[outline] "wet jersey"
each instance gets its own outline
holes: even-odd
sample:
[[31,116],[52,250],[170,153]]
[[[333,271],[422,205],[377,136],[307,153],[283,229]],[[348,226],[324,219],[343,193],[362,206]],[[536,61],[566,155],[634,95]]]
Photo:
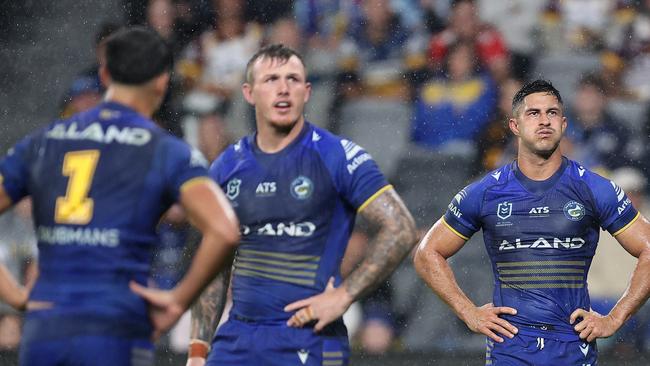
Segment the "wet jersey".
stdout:
[[638,214],[623,190],[612,182],[584,168],[576,162],[563,158],[560,169],[546,181],[531,181],[519,170],[516,161],[491,173],[460,191],[451,202],[443,218],[445,224],[464,240],[482,228],[486,248],[491,261],[495,284],[493,301],[495,306],[508,306],[517,309],[517,316],[502,316],[515,325],[522,334],[548,337],[550,332],[559,339],[570,341],[579,339],[569,322],[570,313],[579,308],[591,309],[587,286],[587,274],[598,243],[600,226],[614,235],[623,231],[637,219]]
[[201,154],[192,150],[182,141],[168,134],[134,111],[118,103],[108,102],[66,120],[57,121],[20,141],[0,163],[3,187],[14,203],[26,196],[32,196],[33,214],[39,249],[39,277],[29,300],[53,302],[53,309],[28,312],[26,331],[34,330],[37,337],[64,337],[76,334],[100,333],[104,335],[149,336],[151,329],[145,302],[129,290],[128,282],[133,279],[144,285],[149,275],[153,249],[157,241],[155,228],[161,216],[171,204],[178,200],[181,187],[199,179],[207,179],[207,165]]
[[268,154],[261,151],[255,143],[255,136],[246,137],[227,149],[211,166],[210,175],[221,185],[238,216],[241,226],[241,242],[236,255],[232,282],[233,304],[232,314],[255,321],[284,323],[291,314],[282,310],[288,303],[323,292],[330,277],[335,277],[336,283],[340,282],[340,266],[354,222],[356,213],[390,187],[369,154],[357,145],[306,122],[299,135],[292,143],[278,153]]

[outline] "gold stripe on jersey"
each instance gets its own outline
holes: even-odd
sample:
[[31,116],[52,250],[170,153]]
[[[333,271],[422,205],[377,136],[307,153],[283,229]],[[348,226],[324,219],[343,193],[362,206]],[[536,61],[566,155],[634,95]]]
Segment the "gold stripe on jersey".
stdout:
[[211,183],[216,185],[212,179],[206,176],[198,176],[200,177],[195,177],[190,179],[186,181],[181,185],[180,190],[181,192],[196,184],[205,183],[211,184],[209,183]]
[[291,270],[282,269],[268,266],[261,265],[257,265],[243,262],[239,260],[235,262],[235,268],[242,268],[264,272],[284,275],[293,276],[309,277],[314,278],[316,277],[316,272],[312,272]]
[[504,282],[523,282],[546,281],[580,281],[584,280],[584,276],[527,276],[501,277],[500,275],[499,279]]
[[257,250],[247,249],[237,249],[238,257],[248,257],[255,256],[276,258],[283,259],[291,261],[303,261],[320,262],[320,256],[302,255],[286,253],[270,252]]
[[324,360],[322,363],[323,366],[336,366],[343,365],[343,360],[341,359],[337,360]]
[[523,261],[519,262],[496,262],[497,268],[508,267],[515,267],[536,266],[554,266],[558,265],[575,266],[584,266],[586,265],[585,261]]
[[389,184],[383,187],[367,199],[365,200],[363,204],[361,204],[357,210],[357,213],[361,212],[364,209],[373,201],[383,193],[389,189],[393,189],[393,186]]
[[442,223],[454,233],[461,238],[465,240],[469,240],[469,238],[463,235],[456,230],[448,224],[444,218],[443,216],[441,219]]
[[583,282],[579,283],[534,283],[518,284],[502,283],[500,288],[523,289],[553,289],[566,288],[584,288],[584,283]]
[[302,285],[306,285],[313,286],[316,282],[313,280],[295,278],[284,276],[280,276],[263,273],[258,272],[239,268],[235,268],[234,273],[238,275],[271,279],[279,281],[285,282]]
[[614,233],[613,232],[612,236],[616,236],[618,235],[627,229],[639,218],[640,214],[638,211],[637,213],[633,219],[627,224],[623,227]]
[[343,352],[339,351],[335,352],[328,352],[324,351],[322,354],[324,358],[330,358],[343,357]]
[[509,274],[533,274],[556,273],[577,273],[584,274],[585,270],[576,268],[534,268],[532,269],[525,269],[503,270],[499,270],[499,273],[504,275]]
[[244,262],[252,262],[261,263],[280,266],[288,268],[308,269],[315,270],[319,267],[317,263],[285,262],[281,261],[266,259],[240,256],[237,260]]

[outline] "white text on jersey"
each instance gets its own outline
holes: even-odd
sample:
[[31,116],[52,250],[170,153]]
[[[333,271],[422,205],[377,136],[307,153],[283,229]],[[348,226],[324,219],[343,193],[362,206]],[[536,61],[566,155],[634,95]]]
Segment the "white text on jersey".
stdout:
[[561,247],[567,249],[579,249],[585,244],[585,240],[579,237],[567,238],[563,239],[555,238],[539,238],[531,244],[522,243],[520,238],[515,239],[514,244],[504,239],[499,246],[499,251],[530,248],[533,249],[558,249]]
[[316,229],[316,225],[311,222],[307,222],[295,223],[292,222],[288,223],[276,223],[278,224],[268,223],[264,224],[260,227],[251,229],[251,227],[244,225],[241,226],[241,235],[248,235],[255,232],[257,235],[270,236],[285,236],[283,235],[294,237],[307,237],[312,236]]
[[114,125],[108,125],[104,131],[101,124],[97,122],[90,124],[82,130],[78,130],[78,125],[74,122],[66,127],[64,124],[55,125],[46,135],[47,138],[61,140],[89,140],[106,144],[114,142],[122,144],[139,146],[148,143],[151,138],[151,133],[148,129],[139,128],[125,127],[121,128]]

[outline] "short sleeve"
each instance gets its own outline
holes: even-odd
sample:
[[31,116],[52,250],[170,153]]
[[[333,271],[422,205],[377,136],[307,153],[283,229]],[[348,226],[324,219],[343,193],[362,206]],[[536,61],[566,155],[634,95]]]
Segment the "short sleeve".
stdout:
[[28,193],[30,150],[32,143],[32,136],[25,138],[17,143],[0,162],[0,181],[11,200],[15,203],[30,193]]
[[478,183],[473,183],[466,187],[456,194],[448,206],[448,208],[443,217],[443,223],[456,234],[463,239],[467,240],[475,233],[481,229],[480,216],[481,203],[483,199],[483,191]]
[[591,174],[588,182],[594,198],[597,211],[597,216],[601,227],[605,230],[609,231],[612,235],[616,235],[622,232],[638,218],[638,212],[634,207],[622,188],[621,188],[613,182],[595,174]]
[[391,187],[388,183],[370,154],[354,142],[343,139],[340,142],[343,149],[343,153],[339,162],[337,165],[336,178],[340,185],[340,189],[345,199],[358,211],[362,210],[376,198]]
[[167,157],[164,169],[165,181],[169,183],[168,189],[174,201],[178,201],[181,189],[196,179],[203,178],[207,178],[207,162],[200,151],[191,147],[182,141],[178,139],[170,137],[164,145],[165,152]]

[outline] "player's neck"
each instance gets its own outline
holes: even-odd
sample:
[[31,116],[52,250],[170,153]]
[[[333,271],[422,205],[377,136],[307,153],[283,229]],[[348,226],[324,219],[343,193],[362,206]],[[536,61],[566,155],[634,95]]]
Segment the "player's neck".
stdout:
[[558,147],[550,157],[546,158],[535,154],[531,152],[522,152],[520,148],[517,160],[518,169],[528,178],[535,181],[542,181],[547,179],[554,175],[562,164],[562,155]]
[[118,103],[128,107],[134,110],[140,114],[148,118],[151,118],[155,110],[152,103],[148,98],[144,97],[142,91],[123,86],[110,86],[106,93],[105,100],[108,101]]
[[271,154],[276,153],[284,149],[296,139],[302,130],[305,123],[302,117],[289,129],[285,130],[274,127],[268,123],[258,123],[257,129],[256,142],[258,147],[262,152]]

